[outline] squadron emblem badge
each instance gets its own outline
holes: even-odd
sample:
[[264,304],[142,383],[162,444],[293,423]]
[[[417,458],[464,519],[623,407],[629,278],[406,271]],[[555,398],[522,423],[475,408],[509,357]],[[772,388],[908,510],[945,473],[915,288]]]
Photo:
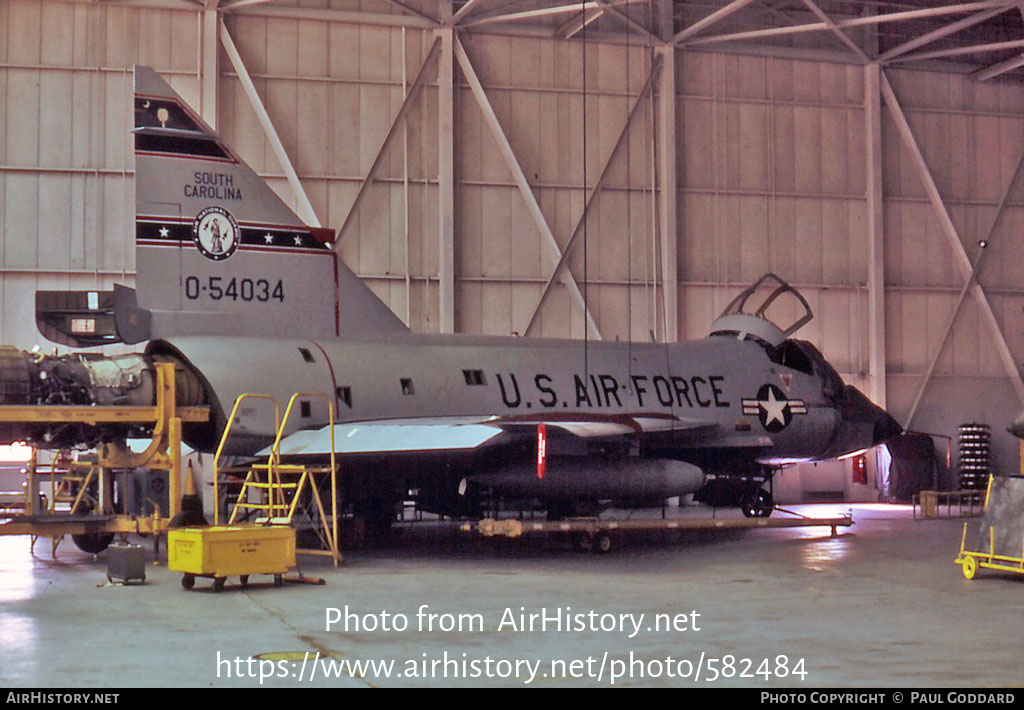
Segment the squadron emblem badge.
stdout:
[[240,241],[240,229],[231,214],[220,206],[212,206],[204,209],[197,215],[193,223],[192,232],[194,242],[199,251],[206,257],[215,261],[225,260],[233,254]]

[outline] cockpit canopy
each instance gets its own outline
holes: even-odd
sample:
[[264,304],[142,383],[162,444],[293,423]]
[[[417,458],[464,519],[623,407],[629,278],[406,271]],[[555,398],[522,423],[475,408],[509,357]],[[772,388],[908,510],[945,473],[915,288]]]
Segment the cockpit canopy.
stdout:
[[753,341],[759,344],[773,362],[790,369],[821,378],[825,395],[831,399],[839,399],[844,386],[841,378],[816,347],[809,342],[789,337],[813,318],[813,314],[807,302],[800,293],[775,274],[768,273],[738,295],[712,324],[710,335],[714,337],[726,337]]
[[785,340],[813,318],[813,314],[807,302],[799,292],[773,273],[767,273],[751,286],[736,296],[712,325],[710,336],[734,337],[741,340],[755,339],[777,349]]

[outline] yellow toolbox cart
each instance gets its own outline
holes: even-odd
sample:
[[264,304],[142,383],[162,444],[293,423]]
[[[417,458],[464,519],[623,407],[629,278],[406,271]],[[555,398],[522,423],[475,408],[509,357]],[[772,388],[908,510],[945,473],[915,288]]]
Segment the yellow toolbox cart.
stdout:
[[247,586],[250,575],[259,574],[274,575],[275,584],[279,586],[283,583],[283,575],[296,565],[296,543],[295,530],[291,527],[276,525],[216,525],[205,528],[184,528],[171,530],[168,534],[168,569],[184,573],[180,584],[186,589],[193,589],[196,577],[212,577],[214,591],[223,590],[228,576],[239,576],[243,586]]

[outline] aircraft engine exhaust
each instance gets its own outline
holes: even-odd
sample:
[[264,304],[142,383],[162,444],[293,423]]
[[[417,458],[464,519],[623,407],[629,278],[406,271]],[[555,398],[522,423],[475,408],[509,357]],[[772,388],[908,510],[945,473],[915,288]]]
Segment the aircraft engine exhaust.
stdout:
[[[206,404],[205,389],[196,375],[173,358],[135,354],[108,356],[81,353],[49,356],[20,350],[10,346],[0,346],[0,405],[77,406],[101,405],[152,406],[156,403],[154,362],[165,361],[175,362],[177,403],[180,407]],[[52,422],[0,422],[0,445],[21,441],[46,448],[90,448],[101,442],[125,435],[129,429],[110,426],[101,428],[72,423]]]
[[508,495],[525,497],[558,498],[645,500],[661,499],[694,493],[704,485],[705,475],[701,469],[691,464],[669,459],[647,459],[637,458],[609,459],[579,456],[555,456],[548,458],[544,478],[538,478],[535,465],[529,463],[511,464],[485,473],[472,475],[469,480],[477,485],[489,487]]

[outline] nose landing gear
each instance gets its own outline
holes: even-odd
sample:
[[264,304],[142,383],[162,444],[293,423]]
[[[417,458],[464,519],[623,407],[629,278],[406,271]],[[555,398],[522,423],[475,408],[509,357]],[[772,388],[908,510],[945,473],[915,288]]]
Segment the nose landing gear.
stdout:
[[771,492],[762,488],[757,488],[746,493],[741,500],[740,505],[742,511],[745,517],[752,518],[765,518],[769,517],[774,509],[773,497]]

